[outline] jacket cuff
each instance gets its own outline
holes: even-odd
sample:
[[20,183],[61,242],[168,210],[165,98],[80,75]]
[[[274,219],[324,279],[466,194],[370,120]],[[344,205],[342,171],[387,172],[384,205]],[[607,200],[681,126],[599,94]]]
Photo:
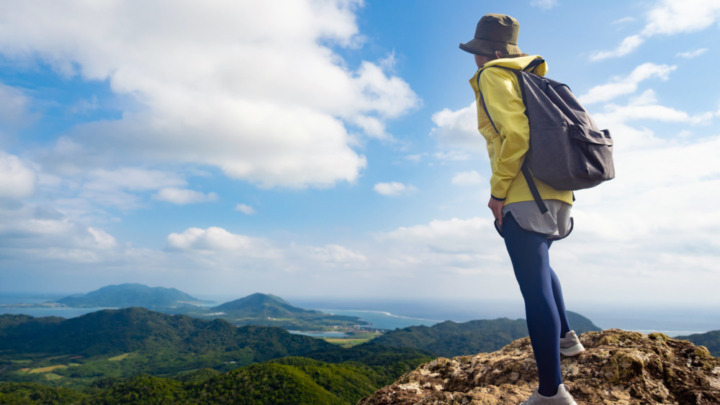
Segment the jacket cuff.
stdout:
[[491,198],[498,201],[505,201],[506,198],[501,198],[495,197],[495,196],[491,194]]

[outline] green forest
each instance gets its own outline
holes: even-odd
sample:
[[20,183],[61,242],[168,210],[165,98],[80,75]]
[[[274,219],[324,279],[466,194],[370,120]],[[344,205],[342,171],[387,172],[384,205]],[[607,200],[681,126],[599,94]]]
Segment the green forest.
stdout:
[[[448,321],[431,326],[416,326],[389,331],[370,341],[349,347],[298,334],[292,334],[281,328],[261,326],[236,326],[223,319],[204,320],[182,315],[173,315],[135,307],[115,310],[104,310],[69,319],[54,317],[35,318],[24,315],[0,315],[0,403],[5,404],[276,404],[353,404],[421,364],[439,356],[448,357],[494,351],[527,334],[525,320],[496,319],[457,323]],[[708,346],[717,356],[718,331],[686,337],[691,341]],[[568,313],[577,332],[600,329],[589,320],[575,313]]]
[[283,403],[342,404],[353,403],[433,357],[429,352],[415,349],[397,349],[370,343],[347,348],[314,338],[290,333],[280,328],[256,326],[237,327],[221,319],[206,321],[182,315],[169,315],[140,308],[128,308],[119,310],[105,310],[66,320],[62,318],[34,318],[22,315],[2,315],[0,321],[0,403],[76,403],[80,404],[107,403],[237,403],[260,404]]

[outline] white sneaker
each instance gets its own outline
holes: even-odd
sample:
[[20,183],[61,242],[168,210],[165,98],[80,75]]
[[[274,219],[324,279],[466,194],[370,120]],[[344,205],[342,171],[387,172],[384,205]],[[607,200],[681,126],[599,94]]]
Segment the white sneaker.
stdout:
[[560,353],[565,356],[575,356],[585,351],[585,349],[574,331],[568,331],[564,337],[560,339]]
[[526,401],[521,403],[521,405],[577,405],[570,393],[567,390],[563,384],[558,385],[558,391],[555,395],[551,397],[547,397],[542,395],[538,393],[537,388],[534,392]]

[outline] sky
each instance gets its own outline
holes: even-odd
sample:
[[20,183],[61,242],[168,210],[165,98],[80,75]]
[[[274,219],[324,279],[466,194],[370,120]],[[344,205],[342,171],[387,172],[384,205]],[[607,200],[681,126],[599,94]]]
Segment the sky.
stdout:
[[117,1],[0,0],[0,292],[84,293],[106,285],[130,282],[177,288],[199,297],[218,295],[241,297],[258,291],[286,297],[342,299],[520,300],[520,295],[502,240],[494,230],[488,205],[490,169],[484,141],[477,129],[474,97],[468,81],[477,70],[472,56],[457,47],[472,38],[478,18],[487,13],[507,13],[520,21],[519,47],[526,53],[543,56],[549,65],[548,77],[568,84],[602,128],[611,130],[617,178],[598,187],[576,192],[574,233],[551,246],[551,264],[559,275],[569,306],[598,304],[720,306],[720,204],[720,81],[715,73],[720,62],[720,4],[715,0],[615,0],[588,2],[555,0],[479,1],[339,0]]

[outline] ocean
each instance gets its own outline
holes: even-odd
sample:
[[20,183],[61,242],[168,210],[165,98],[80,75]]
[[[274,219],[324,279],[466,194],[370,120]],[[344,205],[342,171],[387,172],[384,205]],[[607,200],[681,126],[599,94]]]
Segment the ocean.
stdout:
[[[339,315],[356,316],[369,323],[372,328],[389,330],[421,325],[430,326],[447,320],[462,322],[478,319],[494,319],[503,317],[513,319],[524,318],[524,309],[521,301],[458,301],[436,300],[413,301],[397,300],[341,300],[319,299],[289,299],[292,305]],[[617,328],[645,333],[660,332],[672,337],[707,332],[713,330],[720,330],[720,308],[710,307],[703,308],[691,307],[622,306],[614,307],[594,305],[587,305],[577,308],[567,308],[586,317],[602,329]],[[36,317],[53,316],[72,318],[106,308],[74,308],[27,306],[17,306],[17,304],[39,304],[56,300],[65,295],[41,294],[18,294],[0,293],[0,314],[24,314]],[[218,304],[226,301],[218,299]]]

